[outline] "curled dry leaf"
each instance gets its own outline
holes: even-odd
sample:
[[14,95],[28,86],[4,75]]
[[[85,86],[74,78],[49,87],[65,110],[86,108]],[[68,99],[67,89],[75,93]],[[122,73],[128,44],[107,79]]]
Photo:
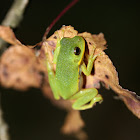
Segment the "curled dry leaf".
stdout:
[[[86,39],[87,42],[91,42],[91,40],[95,42],[96,46],[95,54],[100,54],[101,52],[101,55],[96,58],[94,65],[94,74],[87,77],[86,88],[90,88],[94,87],[96,88],[100,88],[100,82],[102,82],[105,86],[107,89],[112,88],[120,97],[120,99],[122,99],[128,108],[139,118],[140,118],[140,97],[135,93],[130,91],[126,89],[124,89],[119,85],[119,81],[117,72],[111,61],[107,55],[102,51],[107,48],[103,47],[106,45],[106,42],[102,33],[101,33],[98,35],[92,35],[93,38],[89,37],[89,34],[82,33],[85,34],[82,36],[84,36],[87,34],[88,39]],[[89,45],[88,44],[89,51],[92,49],[89,49],[93,46]],[[80,34],[81,36],[83,35],[81,34]]]
[[[63,26],[60,30],[56,31],[51,37],[47,39],[48,46],[50,49],[50,51],[51,53],[51,50],[55,50],[58,34],[61,36],[59,36],[60,38],[65,37],[72,37],[76,35],[82,36],[86,41],[88,46],[89,54],[93,54],[91,53],[98,54],[102,54],[96,58],[94,65],[94,74],[86,77],[86,83],[85,87],[88,88],[93,88],[91,87],[100,88],[100,82],[104,83],[104,84],[107,89],[112,88],[121,98],[129,109],[139,118],[140,118],[140,97],[135,93],[122,88],[119,84],[119,80],[118,77],[117,72],[113,64],[109,58],[105,53],[106,52],[102,51],[106,49],[106,40],[104,39],[104,35],[101,33],[97,35],[91,35],[91,34],[86,32],[77,34],[79,33],[78,32],[74,30],[74,28],[70,26]],[[95,51],[92,49],[94,44],[96,47]],[[49,54],[51,55],[50,56],[53,60],[53,56],[52,53]]]
[[103,83],[107,89],[111,88],[112,89],[119,95],[129,109],[139,118],[140,118],[140,99],[138,95],[136,95],[136,93],[130,91],[122,88],[119,84],[119,81],[118,76],[116,70],[108,56],[104,53],[102,53],[102,55],[97,58],[94,64],[94,75],[89,78],[94,80],[93,81],[92,83],[90,79],[90,83],[89,85],[87,84],[88,87],[94,85],[98,85],[96,84],[100,82],[99,81]]
[[72,134],[76,137],[78,138],[76,139],[83,140],[87,140],[88,136],[87,138],[87,135],[82,129],[84,126],[85,125],[80,115],[80,112],[76,110],[73,110],[69,111],[66,117],[63,127],[62,126],[61,131],[65,134]]
[[[84,125],[84,123],[80,116],[80,112],[76,110],[71,110],[68,114],[66,118],[64,126],[62,127],[62,131],[66,133],[67,134],[72,133],[71,128],[73,128],[72,131],[73,129],[73,133],[77,131],[79,131],[79,127],[80,125],[81,129]],[[77,122],[79,125],[78,127]]]
[[17,89],[24,90],[30,87],[34,87],[39,88],[41,87],[43,82],[44,82],[45,70],[44,68],[39,62],[35,56],[33,50],[30,49],[25,46],[21,46],[15,45],[17,46],[11,46],[2,56],[0,62],[0,83],[4,86],[8,88],[13,88],[13,87]]
[[[111,88],[119,95],[120,99],[122,99],[128,108],[139,118],[140,118],[140,97],[135,93],[128,90],[124,89],[119,85],[119,81],[117,72],[111,61],[107,55],[102,51],[107,48],[105,48],[106,42],[102,33],[101,33],[98,35],[92,35],[93,38],[92,38],[88,35],[90,34],[85,33],[81,34],[80,35],[85,37],[86,36],[86,39],[87,43],[89,44],[88,42],[95,41],[93,42],[97,45],[96,46],[95,54],[100,54],[101,52],[101,55],[96,58],[94,65],[94,74],[87,77],[86,76],[87,81],[86,84],[86,88],[92,88],[90,87],[100,88],[100,82],[102,82],[105,86],[107,89]],[[93,47],[90,45],[88,45],[89,51],[92,50],[89,48]],[[88,40],[87,38],[88,36]],[[87,37],[86,35],[87,34]]]
[[35,55],[34,51],[28,47],[27,47],[19,42],[15,36],[12,30],[10,27],[2,26],[0,26],[0,38],[1,38],[9,43],[13,45],[2,54],[0,61],[0,84],[8,88],[14,88],[22,90],[25,90],[29,88],[30,87],[34,87],[38,88],[41,87],[44,81],[46,70],[44,66],[40,64],[39,60]]
[[10,27],[4,26],[0,26],[0,38],[1,38],[5,41],[13,45],[22,45],[19,40],[16,39],[15,35]]

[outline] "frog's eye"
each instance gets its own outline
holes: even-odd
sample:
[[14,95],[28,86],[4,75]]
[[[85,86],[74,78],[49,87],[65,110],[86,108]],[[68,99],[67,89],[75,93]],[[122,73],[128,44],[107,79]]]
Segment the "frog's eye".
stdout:
[[79,47],[75,47],[74,49],[74,53],[75,55],[79,55],[81,53],[81,49]]

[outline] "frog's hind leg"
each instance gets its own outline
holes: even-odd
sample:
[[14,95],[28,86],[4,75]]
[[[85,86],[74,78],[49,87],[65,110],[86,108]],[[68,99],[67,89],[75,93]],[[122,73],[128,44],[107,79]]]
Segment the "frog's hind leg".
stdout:
[[49,83],[53,92],[54,97],[56,100],[60,99],[59,92],[58,94],[57,86],[55,80],[55,74],[53,69],[53,65],[50,59],[48,51],[48,44],[46,42],[42,45],[46,48],[46,55],[45,53],[46,57],[46,64],[48,75],[48,77]]
[[73,103],[72,108],[76,110],[83,110],[87,109],[92,108],[95,103],[97,102],[101,102],[103,99],[101,95],[99,94],[98,93],[97,89],[93,88],[89,88],[91,89],[85,89],[81,90],[69,99],[73,99],[77,100]]

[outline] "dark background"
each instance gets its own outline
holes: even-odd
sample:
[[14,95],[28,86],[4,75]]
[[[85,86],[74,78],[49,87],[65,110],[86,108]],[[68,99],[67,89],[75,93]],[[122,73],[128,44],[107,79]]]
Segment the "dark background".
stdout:
[[[54,31],[58,29],[63,25],[71,25],[80,32],[87,31],[91,33],[96,34],[103,32],[107,41],[108,48],[105,52],[109,55],[119,74],[120,84],[123,87],[135,92],[140,96],[140,84],[139,80],[140,76],[140,60],[139,62],[140,52],[140,6],[139,2],[134,0],[132,1],[108,1],[82,0],[66,13],[56,24],[51,31],[49,35],[53,34]],[[9,132],[12,140],[74,140],[74,138],[62,135],[60,132],[60,128],[66,115],[66,112],[52,105],[48,99],[46,99],[38,89],[30,90],[25,93],[13,90],[1,89],[2,95],[2,106],[4,114],[4,117],[9,126]],[[140,120],[131,113],[126,107],[122,101],[116,100],[114,99],[115,93],[111,90],[107,90],[102,87],[99,91],[103,96],[105,102],[89,110],[81,111],[82,118],[84,119],[86,126],[84,129],[87,133],[90,140],[138,140],[140,136]],[[19,26],[15,31],[16,36],[23,44],[35,44],[40,41],[46,28],[58,14],[71,0],[31,0],[24,15],[24,18]],[[0,22],[3,19],[8,9],[13,1],[11,0],[1,0],[0,5]]]

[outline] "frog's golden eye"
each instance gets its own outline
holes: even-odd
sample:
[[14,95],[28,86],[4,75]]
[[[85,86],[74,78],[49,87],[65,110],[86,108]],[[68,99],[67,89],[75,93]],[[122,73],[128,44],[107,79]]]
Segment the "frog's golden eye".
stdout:
[[81,49],[79,47],[75,47],[74,49],[74,53],[75,55],[79,55],[81,53]]

